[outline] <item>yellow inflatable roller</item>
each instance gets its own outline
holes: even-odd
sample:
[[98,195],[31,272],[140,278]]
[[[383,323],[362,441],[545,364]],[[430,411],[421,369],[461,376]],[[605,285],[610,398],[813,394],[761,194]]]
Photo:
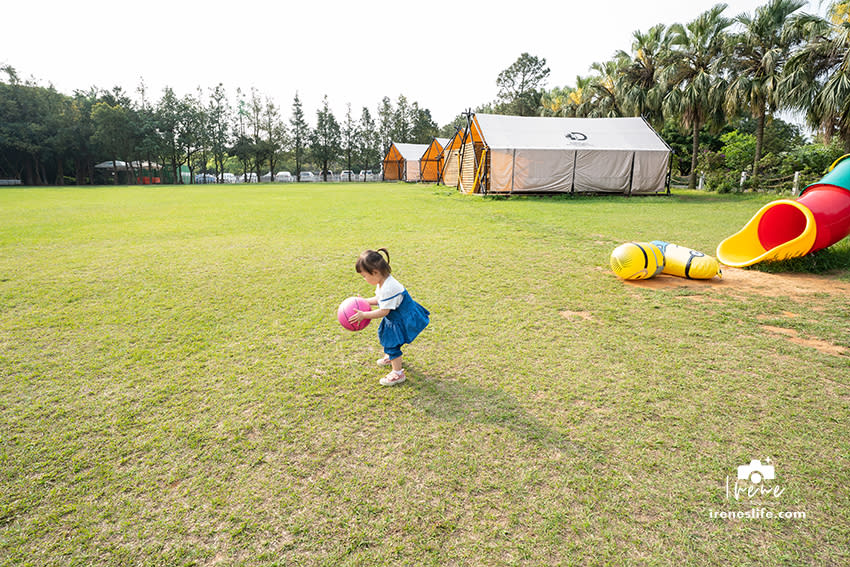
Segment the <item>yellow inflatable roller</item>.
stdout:
[[638,280],[652,278],[662,271],[664,264],[664,256],[656,245],[648,242],[630,242],[618,246],[612,253],[610,257],[610,264],[613,272],[619,277],[625,280]]
[[720,265],[714,257],[705,255],[704,253],[663,241],[657,240],[652,242],[664,254],[665,262],[661,273],[692,279],[710,279],[716,276],[722,277]]

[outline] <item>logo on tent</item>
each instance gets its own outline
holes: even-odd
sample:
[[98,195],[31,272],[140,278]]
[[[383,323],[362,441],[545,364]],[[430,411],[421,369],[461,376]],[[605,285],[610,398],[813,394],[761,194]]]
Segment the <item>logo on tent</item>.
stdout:
[[565,135],[567,139],[574,141],[586,141],[588,136],[583,133],[579,132],[570,132]]

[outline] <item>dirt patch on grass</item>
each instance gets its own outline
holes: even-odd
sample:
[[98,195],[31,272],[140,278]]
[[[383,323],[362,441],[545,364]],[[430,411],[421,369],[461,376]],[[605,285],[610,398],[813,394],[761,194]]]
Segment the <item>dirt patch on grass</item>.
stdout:
[[767,296],[786,296],[793,299],[803,299],[813,294],[822,293],[833,295],[850,295],[850,284],[829,276],[819,276],[804,274],[773,274],[764,272],[725,267],[723,271],[723,278],[715,278],[708,280],[693,280],[662,274],[648,280],[625,281],[626,284],[650,289],[661,289],[682,288],[730,292],[745,292]]
[[[800,316],[795,313],[788,311],[780,311],[780,315],[785,318],[796,318]],[[773,316],[765,314],[760,314],[756,316],[756,319],[761,320],[765,320],[773,318]]]
[[786,337],[790,341],[805,346],[813,348],[825,354],[837,356],[847,356],[847,348],[829,342],[820,340],[800,337],[796,330],[780,327],[768,325],[762,325],[761,328],[769,333]]
[[576,311],[564,310],[559,312],[561,316],[567,319],[583,319],[589,321],[593,320],[591,313],[587,311]]
[[[723,278],[715,278],[708,280],[693,280],[662,274],[648,280],[624,281],[627,285],[657,290],[682,288],[705,291],[705,293],[682,296],[687,299],[702,303],[722,301],[721,297],[730,297],[741,300],[746,300],[741,294],[747,293],[769,297],[785,297],[798,302],[812,302],[812,298],[817,294],[845,297],[850,293],[850,283],[842,281],[830,276],[820,276],[805,274],[776,274],[725,267],[723,271]],[[763,324],[761,329],[774,335],[781,336],[794,343],[813,348],[822,353],[837,356],[850,356],[850,349],[827,341],[803,337],[794,329]],[[781,312],[781,316],[789,319],[799,317],[795,313],[786,310]],[[757,318],[763,321],[774,316],[762,315]],[[716,291],[723,295],[713,295]],[[817,310],[813,304],[812,309]]]

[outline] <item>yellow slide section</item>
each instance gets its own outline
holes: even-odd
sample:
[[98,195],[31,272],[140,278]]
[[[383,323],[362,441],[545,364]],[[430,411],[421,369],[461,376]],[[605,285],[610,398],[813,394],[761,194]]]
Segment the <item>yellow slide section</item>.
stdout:
[[719,244],[716,252],[719,260],[725,265],[735,267],[744,267],[767,260],[781,260],[805,255],[811,250],[816,238],[816,228],[815,217],[809,208],[793,200],[783,199],[769,203],[760,209],[742,229]]

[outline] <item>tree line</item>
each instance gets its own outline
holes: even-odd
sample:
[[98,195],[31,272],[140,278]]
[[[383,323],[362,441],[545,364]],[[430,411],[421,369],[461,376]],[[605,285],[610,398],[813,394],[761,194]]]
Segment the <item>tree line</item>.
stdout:
[[236,173],[246,179],[252,174],[258,179],[268,172],[275,173],[283,168],[294,170],[296,178],[307,167],[319,169],[326,177],[331,168],[343,164],[349,169],[378,170],[386,149],[392,140],[407,140],[428,143],[438,132],[428,110],[400,95],[394,103],[384,96],[374,116],[366,106],[355,117],[349,103],[345,117],[340,121],[331,113],[326,95],[311,127],[296,92],[289,119],[285,119],[275,101],[253,89],[246,93],[237,88],[235,103],[230,100],[222,84],[181,97],[167,86],[158,100],[152,100],[143,82],[138,89],[138,97],[133,98],[118,87],[108,91],[95,88],[66,95],[28,80],[21,80],[15,69],[7,65],[0,71],[0,163],[0,177],[18,178],[26,185],[92,184],[98,179],[94,166],[101,162],[124,162],[129,169],[126,179],[133,183],[151,163],[162,164],[165,179],[182,184],[181,168],[187,167],[192,181],[197,173],[213,173],[220,182],[225,173]]
[[[764,149],[776,148],[776,132],[785,133],[788,145],[798,145],[804,137],[775,116],[782,111],[801,112],[823,145],[850,147],[850,0],[829,2],[826,18],[801,12],[804,0],[771,0],[751,13],[728,17],[725,4],[717,4],[688,23],[661,24],[633,33],[631,51],[617,51],[610,60],[591,64],[589,75],[577,77],[574,85],[546,89],[549,71],[545,60],[525,53],[497,76],[498,97],[475,111],[517,115],[596,117],[644,116],[675,149],[689,142],[690,161],[677,160],[678,169],[695,187],[702,143],[717,151],[722,147],[722,136],[734,131],[750,138],[734,138],[735,148],[754,146],[735,155],[739,162],[745,155],[753,177],[777,159]],[[394,103],[385,96],[374,115],[365,107],[355,117],[350,106],[340,122],[329,109],[326,96],[311,127],[296,93],[288,121],[271,99],[253,89],[246,94],[237,89],[235,104],[230,101],[222,85],[180,98],[168,87],[157,101],[150,101],[142,84],[135,101],[120,90],[77,92],[70,97],[21,79],[9,65],[0,72],[0,175],[20,178],[27,184],[63,183],[67,178],[81,184],[94,180],[93,164],[103,160],[166,163],[173,180],[181,182],[176,170],[185,165],[192,171],[213,171],[219,178],[227,171],[260,176],[283,165],[297,174],[307,165],[326,173],[332,167],[376,170],[391,141],[427,143],[436,135],[448,137],[467,123],[463,114],[439,129],[428,110],[400,95]]]

